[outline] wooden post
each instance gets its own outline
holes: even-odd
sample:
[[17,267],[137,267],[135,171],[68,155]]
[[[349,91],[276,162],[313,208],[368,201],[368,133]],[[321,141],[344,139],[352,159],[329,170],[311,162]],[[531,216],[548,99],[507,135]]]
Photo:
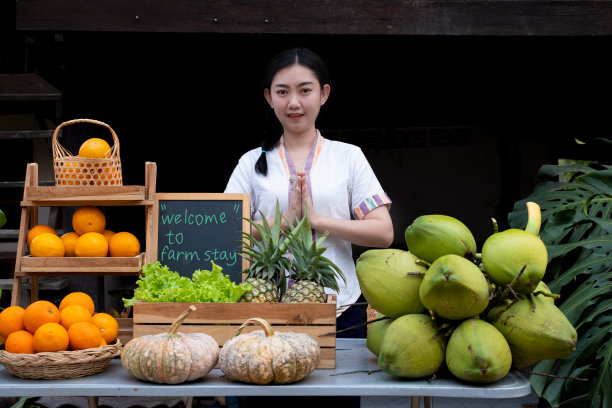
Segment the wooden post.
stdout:
[[153,251],[156,244],[154,229],[154,219],[155,213],[153,204],[155,200],[156,188],[156,174],[157,172],[156,163],[147,161],[145,171],[145,199],[151,202],[151,204],[146,206],[146,214],[145,218],[146,228],[146,232],[145,237],[146,241],[145,245],[146,249],[144,260],[145,265],[153,261]]
[[[22,286],[22,281],[23,277],[18,275],[21,270],[21,259],[25,254],[26,241],[28,229],[37,223],[38,219],[37,208],[29,207],[22,207],[18,241],[16,253],[15,270],[13,283],[13,287],[11,295],[11,305],[19,305],[20,301],[20,294]],[[26,168],[26,172],[23,196],[25,202],[27,198],[26,193],[28,186],[38,186],[38,167],[37,163],[29,163]],[[32,292],[33,288],[37,281],[30,278],[31,282],[31,294],[35,293],[38,297],[38,291]],[[30,301],[33,301],[32,296]]]

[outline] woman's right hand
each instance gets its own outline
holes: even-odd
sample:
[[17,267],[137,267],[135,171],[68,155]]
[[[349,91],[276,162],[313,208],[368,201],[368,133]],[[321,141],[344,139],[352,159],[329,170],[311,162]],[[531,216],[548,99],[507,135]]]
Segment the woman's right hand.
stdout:
[[292,224],[290,225],[295,225],[301,220],[303,216],[302,211],[303,204],[302,203],[302,190],[299,182],[294,182],[294,189],[290,197],[289,203],[289,207],[285,215],[286,220]]

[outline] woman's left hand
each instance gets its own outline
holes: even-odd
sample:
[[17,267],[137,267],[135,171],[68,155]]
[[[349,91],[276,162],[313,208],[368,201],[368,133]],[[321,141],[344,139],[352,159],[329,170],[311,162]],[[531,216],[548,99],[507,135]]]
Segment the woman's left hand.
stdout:
[[316,229],[318,214],[315,212],[311,196],[310,197],[309,190],[307,184],[305,173],[299,171],[298,176],[298,184],[302,193],[302,202],[303,208],[308,210],[308,214],[311,228]]

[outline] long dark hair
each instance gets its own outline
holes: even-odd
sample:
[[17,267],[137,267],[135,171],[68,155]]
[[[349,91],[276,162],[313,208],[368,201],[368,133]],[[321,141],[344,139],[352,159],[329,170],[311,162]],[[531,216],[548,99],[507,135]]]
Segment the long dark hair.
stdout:
[[[316,54],[310,50],[305,48],[293,48],[280,53],[270,61],[265,71],[263,85],[264,89],[270,89],[274,77],[280,70],[298,64],[310,69],[319,81],[321,87],[329,83],[329,74],[326,66],[322,59]],[[262,153],[255,164],[255,169],[257,173],[267,175],[267,167],[266,152],[271,150],[278,145],[281,134],[278,122],[271,111],[267,108],[266,113],[266,125],[264,131],[264,135],[261,146],[262,148]]]

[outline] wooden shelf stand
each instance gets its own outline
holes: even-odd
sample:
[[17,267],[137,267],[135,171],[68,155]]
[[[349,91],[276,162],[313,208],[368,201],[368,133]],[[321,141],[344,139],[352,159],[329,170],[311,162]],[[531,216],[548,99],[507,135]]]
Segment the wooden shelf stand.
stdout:
[[[21,205],[21,214],[11,301],[11,305],[19,305],[22,286],[24,277],[30,277],[30,298],[32,302],[38,300],[38,276],[103,275],[139,275],[143,265],[152,261],[154,240],[154,208],[156,189],[156,162],[147,162],[145,166],[145,186],[39,186],[37,163],[31,163],[27,165],[23,198]],[[38,206],[85,206],[87,205],[110,206],[145,206],[145,251],[134,257],[33,257],[26,254],[26,239],[29,229],[38,223]]]

